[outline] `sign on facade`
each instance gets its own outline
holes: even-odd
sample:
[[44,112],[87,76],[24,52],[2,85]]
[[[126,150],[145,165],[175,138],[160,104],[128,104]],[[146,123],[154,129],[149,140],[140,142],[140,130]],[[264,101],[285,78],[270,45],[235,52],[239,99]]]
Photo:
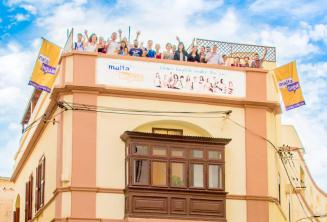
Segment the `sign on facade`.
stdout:
[[180,65],[151,62],[136,61],[105,58],[97,58],[97,84],[106,84],[104,85],[126,88],[133,88],[154,90],[163,91],[180,92],[202,94],[206,94],[231,97],[245,97],[245,73],[241,71],[228,70],[211,68],[195,67]]

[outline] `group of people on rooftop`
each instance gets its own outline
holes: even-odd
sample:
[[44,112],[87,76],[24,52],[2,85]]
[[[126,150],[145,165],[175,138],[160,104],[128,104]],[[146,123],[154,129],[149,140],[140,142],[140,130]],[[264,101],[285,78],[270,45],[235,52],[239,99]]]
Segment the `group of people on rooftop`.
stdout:
[[86,29],[83,36],[82,32],[77,34],[77,39],[72,48],[77,51],[94,52],[109,54],[115,54],[127,56],[146,57],[150,58],[174,60],[193,62],[213,64],[218,64],[226,66],[242,67],[261,68],[267,52],[267,48],[265,48],[262,58],[259,58],[259,53],[254,53],[252,59],[248,56],[244,56],[242,59],[237,56],[229,59],[227,55],[221,54],[218,50],[218,46],[214,44],[212,48],[202,46],[199,48],[193,42],[189,50],[186,50],[183,42],[181,42],[178,36],[176,38],[178,42],[177,46],[170,43],[165,44],[165,50],[161,52],[161,47],[158,43],[154,45],[152,40],[147,40],[147,45],[145,48],[142,43],[140,45],[138,39],[141,33],[139,30],[136,34],[136,37],[132,44],[129,43],[126,37],[122,38],[122,31],[113,32],[110,38],[106,41],[103,37],[98,37],[94,33],[89,36]]

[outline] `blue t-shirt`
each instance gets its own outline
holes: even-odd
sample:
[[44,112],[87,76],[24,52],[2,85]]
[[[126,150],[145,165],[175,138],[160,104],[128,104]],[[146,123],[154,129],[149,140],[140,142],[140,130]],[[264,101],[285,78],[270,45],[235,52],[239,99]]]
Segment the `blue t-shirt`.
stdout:
[[132,48],[129,50],[129,54],[132,56],[134,56],[141,57],[143,53],[143,50],[140,48]]
[[156,53],[156,51],[152,49],[149,50],[145,49],[147,52],[146,57],[153,58],[155,57]]

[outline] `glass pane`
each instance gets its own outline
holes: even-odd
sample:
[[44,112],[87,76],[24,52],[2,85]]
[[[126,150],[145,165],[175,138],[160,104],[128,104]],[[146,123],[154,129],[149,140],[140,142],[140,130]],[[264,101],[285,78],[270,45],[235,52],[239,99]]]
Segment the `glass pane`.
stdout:
[[167,185],[167,169],[166,162],[157,162],[153,161],[152,164],[152,185],[163,186]]
[[218,151],[208,151],[208,158],[211,160],[218,160],[222,158],[221,155],[222,154]]
[[191,186],[193,187],[197,187],[201,188],[204,187],[204,182],[203,168],[203,164],[192,164],[191,167]]
[[149,168],[148,161],[146,160],[134,160],[134,164],[133,166],[134,170],[133,177],[134,184],[148,184],[149,178]]
[[209,180],[209,188],[217,188],[222,189],[222,167],[218,165],[209,165],[209,170],[208,174]]
[[141,155],[147,155],[148,153],[148,147],[144,145],[134,145],[133,148],[132,152],[134,153],[132,154]]
[[171,152],[171,156],[174,157],[180,157],[178,158],[184,157],[184,151],[182,150],[172,150]]
[[167,154],[167,150],[164,148],[153,148],[153,155],[162,156],[166,156]]
[[184,181],[185,175],[184,177],[185,171],[184,163],[171,163],[171,186],[180,187],[184,187],[185,185],[185,179]]
[[183,130],[181,130],[175,129],[177,130],[171,129],[173,130],[168,130],[168,135],[183,135]]
[[195,158],[203,158],[203,151],[201,150],[192,150],[192,157]]

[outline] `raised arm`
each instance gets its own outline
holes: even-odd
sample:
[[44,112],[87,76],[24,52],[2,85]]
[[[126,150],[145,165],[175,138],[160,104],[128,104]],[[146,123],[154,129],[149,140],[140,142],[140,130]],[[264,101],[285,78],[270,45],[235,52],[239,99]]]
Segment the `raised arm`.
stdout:
[[138,39],[141,33],[142,32],[138,31],[136,33],[136,38],[134,39],[138,41]]
[[84,32],[86,38],[86,42],[87,42],[89,38],[88,33],[88,31],[86,29]]
[[190,47],[189,48],[188,53],[191,53],[193,46],[194,48],[195,43],[195,39],[193,39]]
[[181,42],[179,37],[177,35],[176,37],[177,42],[178,40],[178,44],[182,43]]

